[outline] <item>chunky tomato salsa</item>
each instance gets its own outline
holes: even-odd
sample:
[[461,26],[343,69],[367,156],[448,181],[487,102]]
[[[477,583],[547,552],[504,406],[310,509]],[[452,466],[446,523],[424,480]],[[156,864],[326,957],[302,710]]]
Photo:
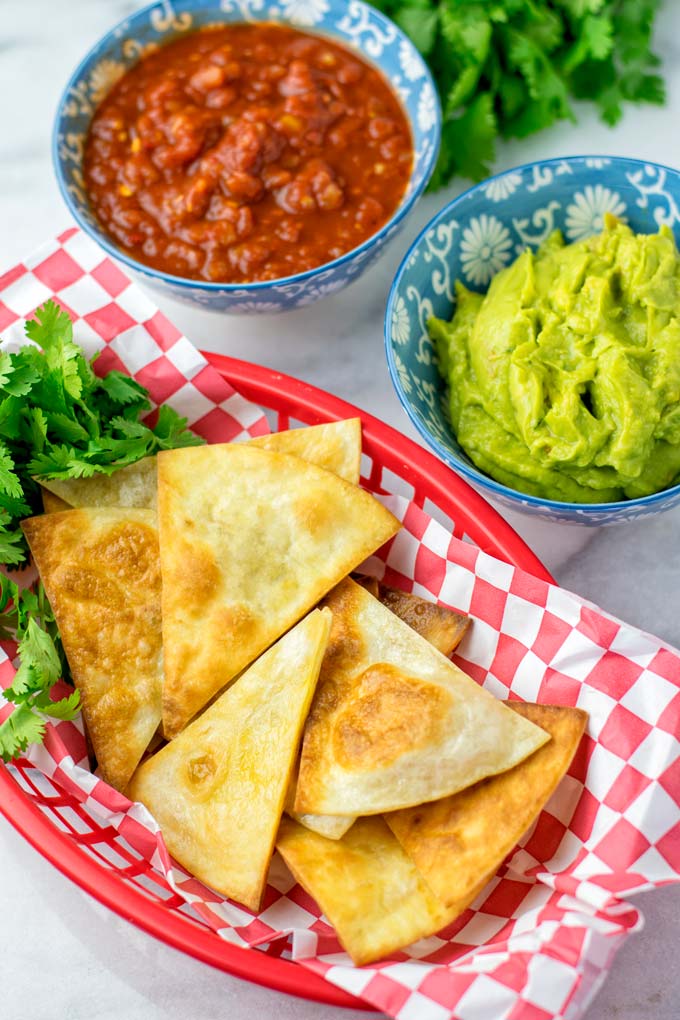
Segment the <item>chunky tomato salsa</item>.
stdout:
[[322,265],[359,245],[388,220],[400,202],[410,176],[413,154],[409,125],[397,97],[381,74],[352,52],[325,39],[273,24],[241,24],[198,31],[164,46],[127,72],[104,100],[94,116],[85,149],[85,179],[91,204],[103,227],[126,253],[148,266],[182,277],[229,283],[277,279]]

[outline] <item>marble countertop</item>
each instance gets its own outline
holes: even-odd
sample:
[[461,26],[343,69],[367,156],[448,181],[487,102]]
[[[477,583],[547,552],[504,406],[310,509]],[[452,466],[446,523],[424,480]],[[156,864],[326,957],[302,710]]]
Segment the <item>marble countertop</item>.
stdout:
[[[218,972],[156,941],[96,903],[54,869],[0,817],[0,862],[3,890],[0,924],[1,1017],[15,1020],[209,1020],[213,1018],[299,1020],[358,1020],[364,1013],[327,1007],[282,995]],[[0,267],[5,268],[70,223],[52,174],[49,149],[52,117],[62,86],[75,64],[97,38],[138,5],[124,0],[69,0],[68,5],[42,0],[14,0],[5,7],[0,47]],[[417,439],[392,390],[383,355],[382,318],[389,285],[404,248],[436,210],[466,184],[458,181],[445,192],[423,199],[384,258],[350,289],[309,308],[277,317],[222,317],[161,301],[163,309],[199,347],[263,363],[326,388],[366,409]],[[678,600],[680,507],[660,517],[619,528],[590,530],[540,523],[515,515],[510,520],[562,584],[636,625],[680,646]],[[609,131],[587,107],[580,110],[578,126],[561,125],[536,137],[499,148],[497,170],[534,159],[581,153],[629,155],[680,166],[680,4],[667,0],[658,20],[657,44],[670,93],[667,108],[630,108],[621,124]],[[588,1013],[588,1020],[677,1020],[680,1015],[680,968],[676,965],[680,932],[680,886],[636,898],[648,921],[643,933],[632,936],[617,957],[610,976]]]

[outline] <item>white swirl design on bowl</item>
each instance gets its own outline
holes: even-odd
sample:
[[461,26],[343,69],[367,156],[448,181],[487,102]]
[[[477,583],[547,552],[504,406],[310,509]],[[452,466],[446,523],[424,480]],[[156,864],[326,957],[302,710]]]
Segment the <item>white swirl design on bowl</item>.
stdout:
[[337,22],[337,28],[347,39],[356,43],[370,57],[376,59],[381,57],[386,47],[391,47],[397,38],[397,31],[391,24],[384,27],[377,24],[372,18],[368,8],[355,0],[350,0],[347,6],[347,11],[341,20]]
[[[547,206],[538,208],[531,217],[531,221],[527,218],[513,219],[512,224],[521,242],[515,249],[518,254],[528,246],[534,247],[542,244],[556,228],[555,223],[555,215],[560,208],[560,203],[556,201],[550,201]],[[529,230],[530,225],[534,228],[533,232]]]
[[680,222],[680,213],[677,202],[665,186],[667,175],[665,169],[645,166],[644,171],[640,170],[627,174],[627,179],[639,194],[636,204],[640,209],[648,209],[656,197],[663,201],[653,209],[654,220],[658,226],[665,225],[671,227],[676,223]]

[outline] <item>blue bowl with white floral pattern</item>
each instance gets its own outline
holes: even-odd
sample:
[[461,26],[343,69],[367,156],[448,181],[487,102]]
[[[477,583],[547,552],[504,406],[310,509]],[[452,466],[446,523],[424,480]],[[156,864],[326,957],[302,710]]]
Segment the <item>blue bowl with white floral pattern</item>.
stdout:
[[[271,313],[301,307],[339,290],[354,280],[380,255],[389,239],[399,230],[429,181],[437,158],[441,132],[441,113],[437,93],[427,65],[406,35],[380,12],[358,0],[266,0],[195,0],[161,0],[141,9],[117,25],[92,48],[71,76],[59,103],[53,135],[53,161],[61,194],[77,222],[96,242],[149,286],[183,302],[232,313]],[[119,250],[99,226],[90,209],[84,187],[82,165],[85,138],[96,107],[125,71],[151,50],[187,32],[209,24],[259,21],[278,22],[328,37],[354,50],[381,71],[399,96],[410,123],[414,152],[412,172],[404,197],[394,214],[374,235],[353,250],[317,268],[279,280],[244,284],[221,284],[187,279],[151,269]]]
[[621,502],[584,504],[561,502],[527,495],[502,484],[480,471],[459,447],[448,419],[446,387],[439,373],[426,324],[431,315],[450,320],[454,309],[454,282],[459,279],[470,289],[484,293],[493,275],[513,261],[528,246],[535,249],[554,229],[561,229],[567,241],[575,241],[601,231],[607,211],[624,220],[638,233],[655,233],[663,223],[671,227],[680,246],[680,172],[671,168],[627,158],[586,156],[547,160],[519,167],[486,180],[455,198],[428,223],[405,255],[392,284],[385,315],[385,343],[390,374],[399,399],[419,433],[447,464],[505,507],[554,521],[593,525],[620,523],[658,514],[680,503],[680,484],[652,495]]

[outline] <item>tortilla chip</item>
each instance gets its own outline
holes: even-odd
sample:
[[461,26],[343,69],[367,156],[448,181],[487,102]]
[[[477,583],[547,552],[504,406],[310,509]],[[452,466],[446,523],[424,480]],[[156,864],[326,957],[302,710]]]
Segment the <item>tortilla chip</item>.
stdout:
[[173,737],[221,689],[324,596],[336,582],[398,531],[399,523],[371,494],[297,457],[241,444],[187,448],[164,452],[158,455],[159,487],[159,527],[161,550],[164,659],[163,723],[166,736]]
[[[419,633],[444,655],[450,656],[462,639],[470,623],[470,618],[415,595],[405,593],[383,585],[375,578],[365,575],[355,575],[357,581],[396,615]],[[302,825],[330,839],[340,839],[355,821],[355,816],[300,814],[294,811],[295,789],[297,770],[287,796],[286,812]]]
[[60,479],[38,479],[40,485],[72,507],[121,507],[155,509],[156,505],[156,457],[147,457],[117,470],[111,475],[99,474],[86,478]]
[[252,439],[247,443],[261,448],[294,455],[336,474],[353,484],[359,484],[361,456],[361,422],[358,417],[314,426],[274,433]]
[[346,577],[323,602],[333,611],[333,628],[316,695],[305,728],[294,810],[299,813],[349,815],[376,814],[439,799],[516,765],[549,739],[545,732],[498,701],[356,583]]
[[379,817],[359,819],[341,840],[328,840],[283,817],[276,845],[294,877],[316,901],[334,928],[339,940],[357,966],[370,963],[438,931],[448,923],[451,913],[434,896],[383,820]]
[[159,551],[154,512],[139,509],[89,508],[50,514],[23,521],[22,526],[54,612],[75,684],[80,692],[84,716],[102,777],[116,789],[124,789],[159,724],[161,716],[162,659]]
[[[247,444],[291,454],[324,468],[355,484],[359,483],[361,452],[361,423],[359,418],[355,418],[262,436],[249,440]],[[65,505],[53,509],[65,509],[69,507],[106,506],[134,507],[155,509],[157,504],[157,488],[156,457],[148,457],[122,468],[109,475],[100,474],[87,478],[59,480],[39,479],[41,486],[61,499]]]
[[470,618],[431,601],[381,584],[379,588],[379,601],[416,631],[439,651],[448,658],[462,640],[471,622]]
[[40,487],[43,509],[46,514],[58,512],[71,509],[71,505],[51,492],[43,486]]
[[436,896],[459,914],[463,911],[492,876],[542,810],[568,769],[582,737],[588,718],[584,711],[574,708],[508,702],[508,708],[547,731],[553,739],[514,768],[443,800],[386,815],[385,820]]
[[223,894],[255,911],[259,909],[287,788],[305,718],[313,694],[330,629],[330,612],[314,610],[251,666],[228,691],[179,736],[138,768],[127,792],[130,797],[143,803],[158,821],[170,853],[195,876]]

